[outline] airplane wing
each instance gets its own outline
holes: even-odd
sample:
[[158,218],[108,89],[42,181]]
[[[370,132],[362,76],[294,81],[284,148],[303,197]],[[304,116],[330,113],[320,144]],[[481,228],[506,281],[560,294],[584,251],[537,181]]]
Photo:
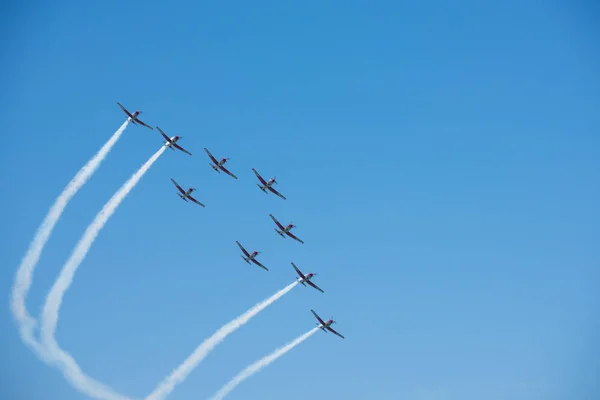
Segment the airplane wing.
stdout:
[[122,110],[133,120],[133,115],[127,110],[126,110],[124,106],[122,106],[118,101],[117,103]]
[[261,263],[254,259],[250,260],[255,264],[259,266],[268,271],[268,268],[261,264]]
[[232,177],[236,179],[238,179],[237,176],[236,176],[224,167],[222,166],[219,167],[219,168],[226,173]]
[[308,284],[317,290],[318,290],[322,293],[324,293],[324,291],[315,284],[313,283],[309,280],[305,282]]
[[172,143],[173,146],[182,151],[190,155],[192,155],[191,153],[183,148],[177,144],[176,143]]
[[215,158],[209,151],[207,148],[204,148],[205,151],[210,158],[213,162],[214,163],[217,165],[218,165],[218,161]]
[[188,195],[187,198],[191,200],[197,204],[203,207],[204,207],[206,206],[191,196]]
[[253,167],[252,169],[253,171],[257,177],[263,185],[266,185],[267,183]]
[[182,194],[185,194],[186,193],[184,189],[179,185],[177,183],[174,179],[171,178],[171,180],[177,188]]
[[284,196],[272,187],[268,187],[268,188],[270,191],[278,196],[283,199],[286,200],[286,197]]
[[135,121],[136,122],[152,130],[153,130],[153,128],[139,119],[140,118],[136,118]]
[[299,270],[293,262],[291,263],[293,267],[296,271],[299,276],[303,279],[305,279],[306,278],[304,274]]
[[275,217],[271,214],[269,214],[270,216],[278,227],[282,230],[284,230],[285,229],[279,221],[277,221]]
[[161,134],[165,139],[168,143],[171,143],[171,139],[157,126],[157,128]]
[[297,241],[303,244],[305,243],[300,239],[290,232],[288,231],[289,232],[285,232],[288,236]]
[[330,327],[326,327],[326,329],[327,329],[338,336],[344,339],[345,339],[345,337]]
[[236,241],[237,244],[243,253],[248,257],[250,257],[250,255],[245,249],[239,242],[240,241]]
[[325,326],[325,322],[318,316],[315,311],[311,309],[311,311],[318,320],[323,326]]

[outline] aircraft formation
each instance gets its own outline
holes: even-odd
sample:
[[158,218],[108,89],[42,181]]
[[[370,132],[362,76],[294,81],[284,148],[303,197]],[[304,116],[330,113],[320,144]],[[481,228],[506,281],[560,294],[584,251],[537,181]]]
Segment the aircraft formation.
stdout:
[[[278,183],[275,176],[265,180],[254,167],[252,170],[259,181],[257,185],[265,194],[272,193],[286,201],[286,197],[276,190],[273,185]],[[212,169],[219,173],[222,172],[237,180],[239,178],[224,166],[229,159],[224,157],[219,160],[213,156],[207,148],[203,148],[211,161],[210,165]],[[304,245],[304,241],[299,238],[290,231],[296,226],[290,223],[285,226],[280,223],[272,214],[269,214],[276,227],[274,229],[282,238],[289,237]],[[254,250],[250,253],[238,240],[236,243],[243,254],[241,257],[246,263],[255,265],[268,271],[270,270],[256,259],[261,252]],[[176,149],[191,156],[193,154],[176,143],[183,137],[179,136],[170,137],[157,126],[155,126],[165,140],[164,146],[174,151]],[[304,286],[308,285],[324,294],[322,289],[312,282],[312,278],[317,274],[311,272],[307,274],[302,273],[298,267],[292,262],[291,264],[299,277],[296,281]],[[172,183],[176,186],[179,196],[186,202],[189,200],[205,208],[205,205],[192,196],[192,192],[197,189],[190,187],[187,190],[182,187],[171,177]],[[317,320],[318,327],[325,332],[329,331],[344,339],[345,337],[330,326],[337,322],[332,319],[325,321],[312,309],[310,310]],[[129,121],[135,125],[140,125],[153,130],[153,127],[140,120],[139,115],[143,112],[137,109],[134,113],[130,113],[121,103],[117,102],[117,104],[128,117]]]

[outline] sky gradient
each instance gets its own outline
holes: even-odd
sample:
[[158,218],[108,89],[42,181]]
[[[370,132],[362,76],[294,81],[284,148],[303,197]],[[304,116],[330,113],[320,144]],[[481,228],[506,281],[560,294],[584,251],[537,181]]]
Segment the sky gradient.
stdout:
[[[77,400],[82,398],[55,369],[41,362],[22,342],[8,304],[16,270],[47,210],[76,172],[92,157],[126,119],[117,101],[169,135],[182,135],[180,144],[194,155],[166,151],[119,207],[96,240],[64,298],[56,334],[59,345],[73,355],[86,373],[129,397],[142,398],[218,328],[296,279],[291,261],[314,278],[325,294],[299,285],[225,340],[169,395],[169,400],[206,399],[245,367],[316,326],[311,307],[325,319],[333,317],[346,340],[319,332],[235,389],[227,399],[302,399],[314,396],[345,399],[478,400],[597,399],[600,394],[600,320],[598,287],[600,283],[600,112],[600,7],[593,2],[498,2],[494,5],[475,1],[375,2],[180,2],[176,5],[109,1],[93,4],[65,1],[28,7],[14,2],[0,18],[2,64],[0,105],[5,144],[0,151],[2,225],[0,288],[7,302],[0,309],[0,398]],[[162,144],[158,131],[130,125],[95,175],[71,201],[53,233],[36,269],[26,306],[37,319],[53,282],[86,228],[108,199]],[[285,200],[258,190],[252,167],[268,178],[275,175]],[[276,235],[270,212],[283,223],[293,222],[303,244]],[[169,178],[198,189],[194,194],[207,208],[181,201]],[[235,241],[262,252],[260,259],[270,271],[243,262]],[[232,157],[227,166],[240,180],[212,171],[204,146],[216,157]]]

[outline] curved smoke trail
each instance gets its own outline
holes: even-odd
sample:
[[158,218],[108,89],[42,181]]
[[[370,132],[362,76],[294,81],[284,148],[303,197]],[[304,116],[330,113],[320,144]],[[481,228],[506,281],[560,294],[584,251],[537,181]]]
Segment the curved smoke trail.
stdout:
[[134,174],[121,187],[104,206],[92,223],[88,227],[68,260],[63,267],[59,276],[48,294],[42,313],[41,338],[43,344],[51,356],[58,364],[75,388],[84,393],[95,398],[110,400],[124,400],[128,398],[113,391],[109,388],[99,384],[83,374],[71,355],[60,348],[54,336],[58,320],[60,307],[64,294],[71,284],[76,270],[87,254],[97,235],[127,195],[165,150],[164,145]]
[[252,364],[238,374],[223,386],[210,400],[221,400],[241,383],[264,368],[269,365],[277,359],[282,356],[314,334],[320,327],[315,327],[286,345],[275,350],[275,351]]
[[155,390],[147,396],[145,400],[157,400],[165,398],[174,388],[178,383],[182,382],[203,359],[220,343],[229,335],[248,322],[253,317],[287,293],[299,283],[297,281],[280,290],[270,297],[257,304],[241,315],[223,326],[210,337],[200,344],[188,358],[157,386]]
[[57,198],[39,227],[17,271],[15,281],[12,289],[11,310],[19,326],[22,340],[40,357],[46,362],[51,362],[48,353],[34,337],[34,332],[37,322],[28,312],[25,303],[25,299],[31,286],[33,273],[46,243],[69,201],[90,178],[95,172],[122,134],[129,123],[129,118],[122,125],[92,158],[82,167]]

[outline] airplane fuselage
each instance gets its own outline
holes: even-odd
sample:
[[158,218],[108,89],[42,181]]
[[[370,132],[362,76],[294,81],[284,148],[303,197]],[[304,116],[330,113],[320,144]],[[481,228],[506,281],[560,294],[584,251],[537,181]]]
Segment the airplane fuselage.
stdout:
[[284,234],[288,234],[290,231],[294,226],[293,224],[288,224],[288,225],[281,230],[281,231],[276,228],[275,227],[276,232],[282,236],[284,236]]
[[259,253],[258,251],[254,251],[247,257],[242,256],[247,263],[254,260]]
[[260,190],[266,191],[266,189],[267,189],[273,186],[273,185],[276,181],[272,178],[264,185],[260,185],[258,186],[262,189]]
[[298,278],[298,282],[305,286],[305,282],[310,281],[310,279],[315,275],[312,273],[308,273],[310,274],[305,275],[305,278]]
[[172,136],[174,137],[171,137],[169,142],[165,143],[165,146],[169,148],[173,149],[172,145],[176,143],[179,139],[181,137],[177,136]]
[[187,201],[187,198],[190,197],[190,196],[195,189],[193,188],[189,188],[184,194],[178,193],[183,200]]
[[331,326],[334,322],[334,321],[330,319],[331,320],[326,321],[324,325],[323,324],[319,324],[319,328],[326,332],[327,332],[326,328]]
[[139,116],[140,112],[141,111],[135,111],[131,116],[130,120],[133,124],[137,124],[137,117]]
[[213,164],[211,163],[210,165],[215,171],[220,172],[219,166],[220,167],[222,167],[227,161],[227,159],[226,158],[222,158],[217,164]]

